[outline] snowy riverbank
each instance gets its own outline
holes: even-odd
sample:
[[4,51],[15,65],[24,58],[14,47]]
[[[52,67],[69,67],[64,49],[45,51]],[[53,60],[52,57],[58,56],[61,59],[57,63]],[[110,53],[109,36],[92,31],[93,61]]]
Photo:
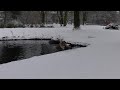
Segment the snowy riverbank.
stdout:
[[19,29],[21,28],[13,29],[0,29],[0,38],[4,37],[13,38],[13,36],[15,36],[14,38],[36,38],[34,37],[41,38],[39,37],[46,38],[52,38],[50,37],[57,38],[62,38],[66,41],[71,42],[86,43],[90,44],[88,47],[75,49],[64,51],[46,55],[40,56],[36,56],[29,59],[7,63],[8,64],[1,64],[0,67],[0,78],[33,78],[39,79],[43,78],[47,79],[52,78],[73,78],[71,79],[78,78],[120,78],[120,31],[110,30],[105,30],[104,31],[103,26],[90,25],[86,26],[82,26],[80,31],[73,31],[71,26],[61,28],[57,27],[53,28],[30,28],[32,29],[28,28]]

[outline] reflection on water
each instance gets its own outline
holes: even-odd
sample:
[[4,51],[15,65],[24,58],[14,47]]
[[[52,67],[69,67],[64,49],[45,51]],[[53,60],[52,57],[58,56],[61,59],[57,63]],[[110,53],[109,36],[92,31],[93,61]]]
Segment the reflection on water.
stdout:
[[50,45],[46,39],[46,41],[42,40],[22,40],[18,41],[0,41],[0,64],[9,62],[28,58],[35,56],[38,56],[46,54],[53,53],[57,51],[54,45]]

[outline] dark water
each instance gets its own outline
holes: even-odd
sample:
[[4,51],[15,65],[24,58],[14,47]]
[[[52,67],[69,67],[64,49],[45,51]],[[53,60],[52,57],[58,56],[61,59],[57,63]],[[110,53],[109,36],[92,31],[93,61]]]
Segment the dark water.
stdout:
[[50,45],[48,41],[46,40],[47,41],[41,40],[21,40],[19,41],[0,41],[0,64],[1,64],[13,61],[24,59],[29,58],[34,56],[38,56],[51,53],[57,52],[58,50],[57,51],[54,45]]
[[[16,41],[0,41],[0,64],[7,63],[13,61],[15,61],[25,59],[30,58],[34,56],[38,56],[42,55],[56,52],[61,51],[55,47],[57,47],[57,45],[49,44],[49,40],[18,40]],[[82,47],[84,46],[80,46],[78,47]]]

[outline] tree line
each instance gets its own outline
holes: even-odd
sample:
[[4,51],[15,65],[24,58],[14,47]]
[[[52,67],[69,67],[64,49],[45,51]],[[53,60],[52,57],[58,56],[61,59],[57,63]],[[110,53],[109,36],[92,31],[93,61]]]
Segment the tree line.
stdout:
[[45,24],[54,23],[60,24],[61,27],[65,27],[68,24],[73,24],[73,25],[75,29],[79,29],[80,25],[81,24],[85,25],[86,24],[92,24],[105,25],[110,23],[111,22],[119,22],[120,15],[114,11],[2,11],[3,24],[5,28],[7,23],[8,22],[12,20],[17,20],[23,23],[24,24],[40,24],[41,26],[45,26]]

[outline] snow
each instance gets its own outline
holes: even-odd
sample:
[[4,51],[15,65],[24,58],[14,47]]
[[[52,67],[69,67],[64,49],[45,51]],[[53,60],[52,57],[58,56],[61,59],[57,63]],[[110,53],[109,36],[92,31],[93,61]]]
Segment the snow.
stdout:
[[11,62],[6,64],[1,64],[0,67],[0,78],[15,79],[66,79],[97,79],[95,78],[101,79],[114,78],[112,79],[119,78],[120,78],[120,31],[114,30],[107,30],[103,29],[103,26],[91,25],[89,25],[81,26],[81,30],[77,31],[73,30],[72,31],[73,27],[69,25],[66,27],[62,27],[61,29],[58,25],[54,28],[19,28],[13,29],[15,28],[9,29],[0,29],[0,38],[7,36],[11,39],[13,37],[11,33],[12,30],[14,36],[21,38],[24,36],[24,38],[32,38],[36,37],[49,38],[53,37],[54,38],[62,38],[66,41],[74,43],[76,42],[79,43],[86,43],[90,44],[88,47],[69,50],[59,52],[40,56],[36,56],[31,58],[18,61]]

